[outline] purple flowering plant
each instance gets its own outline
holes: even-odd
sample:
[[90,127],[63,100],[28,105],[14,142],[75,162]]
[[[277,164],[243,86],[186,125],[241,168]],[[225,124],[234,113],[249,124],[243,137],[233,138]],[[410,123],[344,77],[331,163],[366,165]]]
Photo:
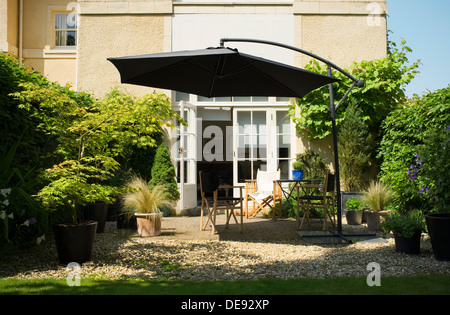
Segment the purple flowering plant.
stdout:
[[450,125],[436,131],[430,132],[425,139],[423,145],[415,156],[416,160],[415,165],[411,165],[408,171],[408,175],[411,182],[418,182],[419,193],[423,198],[428,200],[432,207],[431,212],[440,213],[450,213]]

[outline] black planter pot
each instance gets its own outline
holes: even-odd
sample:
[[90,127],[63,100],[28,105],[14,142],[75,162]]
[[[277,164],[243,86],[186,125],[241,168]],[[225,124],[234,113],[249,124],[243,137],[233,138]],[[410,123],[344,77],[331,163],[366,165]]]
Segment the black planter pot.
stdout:
[[425,216],[426,221],[434,255],[437,260],[441,260],[450,261],[450,214],[432,214]]
[[57,224],[53,225],[53,230],[58,256],[59,264],[67,264],[71,262],[76,262],[80,264],[90,260],[93,248],[93,245],[97,227],[97,221],[87,221],[76,224]]
[[408,254],[419,254],[420,252],[420,243],[421,233],[422,232],[418,231],[410,238],[406,238],[401,236],[394,232],[395,243],[396,251],[397,252]]
[[133,215],[129,220],[127,219],[125,214],[121,213],[120,212],[117,216],[117,228],[120,229],[128,229],[137,230],[137,224],[136,217]]
[[117,221],[117,217],[119,212],[120,212],[120,205],[116,202],[117,203],[109,204],[108,207],[108,212],[107,214],[106,221]]
[[359,225],[362,223],[363,211],[364,210],[348,210],[346,211],[346,215],[347,223],[350,225]]
[[89,204],[85,206],[84,211],[84,218],[87,220],[97,221],[98,222],[97,229],[96,233],[103,233],[104,231],[107,216],[108,212],[108,204],[106,203],[92,203],[94,204]]

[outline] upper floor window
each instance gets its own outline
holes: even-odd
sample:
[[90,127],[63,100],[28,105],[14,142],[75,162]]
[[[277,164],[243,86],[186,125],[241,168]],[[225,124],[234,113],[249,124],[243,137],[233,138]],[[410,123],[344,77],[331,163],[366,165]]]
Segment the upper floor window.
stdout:
[[75,47],[77,42],[77,26],[76,19],[72,18],[73,14],[69,13],[54,13],[54,47]]

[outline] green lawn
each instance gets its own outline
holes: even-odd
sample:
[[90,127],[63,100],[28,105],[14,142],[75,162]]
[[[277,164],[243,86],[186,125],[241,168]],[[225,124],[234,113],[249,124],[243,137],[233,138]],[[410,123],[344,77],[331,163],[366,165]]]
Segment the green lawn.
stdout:
[[381,277],[381,287],[369,287],[366,282],[366,278],[305,279],[298,279],[284,280],[272,279],[237,281],[194,282],[186,281],[170,281],[137,279],[129,280],[103,280],[88,278],[82,278],[79,286],[68,286],[65,279],[42,279],[36,280],[0,279],[0,295],[16,294],[41,295],[67,294],[72,295],[139,295],[143,294],[150,295],[311,295],[329,295],[342,294],[346,295],[357,294],[412,295],[433,295],[450,294],[450,275],[431,275],[427,276],[389,277]]

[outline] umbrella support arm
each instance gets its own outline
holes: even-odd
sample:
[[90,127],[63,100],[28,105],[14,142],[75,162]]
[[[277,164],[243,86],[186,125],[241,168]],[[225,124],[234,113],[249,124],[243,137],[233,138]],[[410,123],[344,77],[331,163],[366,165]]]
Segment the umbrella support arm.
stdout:
[[349,78],[353,81],[355,86],[362,87],[364,86],[364,82],[356,78],[344,70],[328,60],[304,50],[296,47],[276,42],[256,39],[240,38],[221,38],[220,41],[220,46],[223,47],[225,42],[242,42],[257,43],[271,45],[293,50],[300,53],[307,55],[324,63],[340,72]]

